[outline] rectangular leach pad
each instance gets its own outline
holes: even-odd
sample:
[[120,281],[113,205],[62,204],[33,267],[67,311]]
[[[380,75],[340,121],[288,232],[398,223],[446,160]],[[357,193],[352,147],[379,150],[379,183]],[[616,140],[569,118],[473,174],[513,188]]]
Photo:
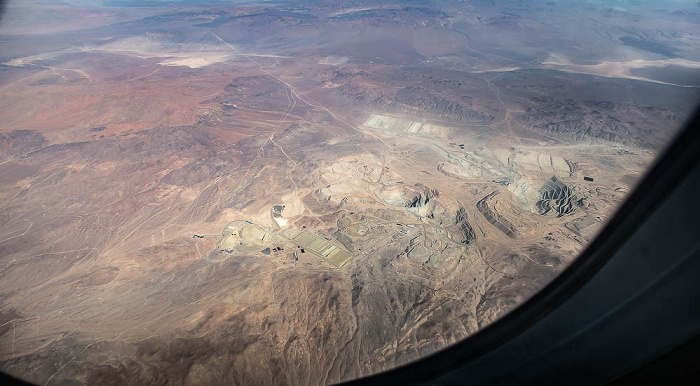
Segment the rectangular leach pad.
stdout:
[[352,256],[349,252],[318,235],[307,230],[303,230],[292,239],[300,246],[312,252],[333,265],[339,267],[345,264]]

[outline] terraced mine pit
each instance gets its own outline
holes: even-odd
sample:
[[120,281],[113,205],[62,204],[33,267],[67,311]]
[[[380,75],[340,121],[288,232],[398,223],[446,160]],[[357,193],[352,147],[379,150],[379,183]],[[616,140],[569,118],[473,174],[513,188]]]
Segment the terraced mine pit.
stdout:
[[496,200],[500,192],[494,191],[483,198],[477,203],[477,207],[479,210],[489,223],[508,236],[514,239],[519,238],[519,232],[513,224],[497,211],[495,207]]
[[460,208],[457,212],[455,216],[455,223],[459,226],[460,236],[460,242],[464,244],[469,244],[477,239],[476,234],[474,230],[471,226],[468,221],[468,214],[464,208]]
[[569,187],[560,180],[553,176],[550,180],[546,181],[544,185],[540,189],[540,194],[541,196],[536,205],[540,214],[545,215],[552,212],[558,217],[561,217],[567,214],[571,214],[575,209],[575,197]]
[[[296,2],[218,2],[214,9],[197,2],[108,3],[68,2],[9,2],[0,27],[0,369],[38,384],[322,385],[339,383],[406,364],[468,337],[520,305],[565,269],[597,234],[700,99],[700,88],[675,86],[675,78],[656,74],[665,66],[695,70],[700,52],[690,13],[627,2],[613,11],[590,2],[423,2],[407,6],[406,2]],[[653,36],[661,48],[649,53],[643,36]],[[635,30],[639,41],[619,40]]]

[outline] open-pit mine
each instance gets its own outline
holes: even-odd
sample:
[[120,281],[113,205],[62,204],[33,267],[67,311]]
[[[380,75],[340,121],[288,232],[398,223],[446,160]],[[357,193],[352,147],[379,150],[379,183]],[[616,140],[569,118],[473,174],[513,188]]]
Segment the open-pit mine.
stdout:
[[625,10],[575,2],[436,3],[417,7],[398,2],[227,3],[206,7],[192,3],[69,1],[59,3],[11,2],[0,23],[0,364],[1,370],[39,384],[185,384],[270,384],[315,385],[345,381],[405,364],[470,336],[523,303],[569,265],[601,229],[684,120],[700,96],[697,84],[668,75],[667,65],[694,71],[700,61],[695,19],[677,10],[631,5]]

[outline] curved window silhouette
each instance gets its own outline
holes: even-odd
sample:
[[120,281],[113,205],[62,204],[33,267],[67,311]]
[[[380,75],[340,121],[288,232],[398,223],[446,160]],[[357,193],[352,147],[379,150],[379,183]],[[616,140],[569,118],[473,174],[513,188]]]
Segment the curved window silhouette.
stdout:
[[4,2],[0,29],[0,370],[34,383],[330,384],[366,376],[418,359],[468,337],[523,303],[565,269],[597,234],[687,118],[700,97],[700,57],[697,7],[684,2],[534,1],[474,2],[186,1],[37,0]]

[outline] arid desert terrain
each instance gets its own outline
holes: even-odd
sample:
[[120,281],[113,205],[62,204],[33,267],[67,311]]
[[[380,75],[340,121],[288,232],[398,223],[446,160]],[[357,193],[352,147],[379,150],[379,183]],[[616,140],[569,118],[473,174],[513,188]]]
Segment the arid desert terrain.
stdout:
[[601,229],[700,101],[700,7],[694,3],[669,1],[654,7],[623,2],[351,1],[205,2],[114,1],[8,2],[0,27],[0,370],[39,384],[237,384],[319,385],[353,379],[405,364],[468,337],[521,304],[568,266]]

